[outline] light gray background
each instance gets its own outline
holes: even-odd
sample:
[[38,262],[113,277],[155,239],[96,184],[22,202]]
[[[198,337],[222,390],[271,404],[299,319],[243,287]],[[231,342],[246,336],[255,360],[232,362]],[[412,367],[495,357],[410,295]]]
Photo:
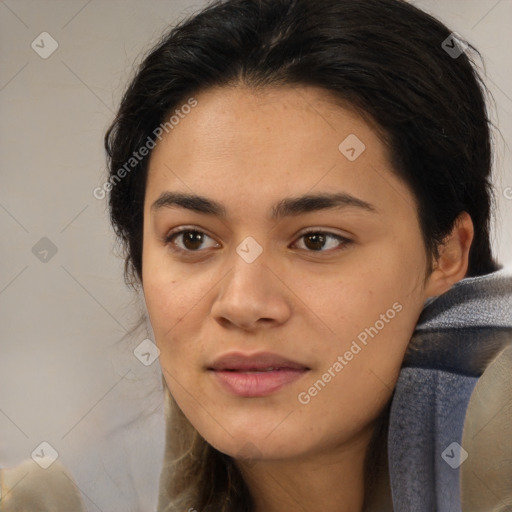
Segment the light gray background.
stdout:
[[[159,362],[145,367],[133,354],[134,347],[151,335],[150,328],[123,339],[139,312],[133,293],[123,284],[121,259],[116,254],[104,200],[96,200],[91,191],[105,182],[103,135],[113,116],[123,90],[143,52],[148,50],[168,24],[198,9],[207,2],[156,0],[145,2],[133,0],[0,0],[0,161],[1,177],[0,200],[1,255],[0,276],[0,467],[15,466],[28,457],[43,440],[51,443],[76,480],[89,511],[154,511],[163,449],[163,417]],[[494,230],[494,248],[502,263],[512,266],[512,239],[508,234],[512,222],[511,153],[504,141],[512,139],[512,68],[510,64],[512,0],[418,0],[413,3],[437,16],[480,50],[486,63],[487,81],[497,104],[492,114],[503,135],[496,140],[496,181],[498,217]],[[60,45],[51,56],[43,60],[30,45],[43,32],[48,32]],[[43,263],[32,253],[32,247],[45,236],[57,247],[57,253]]]

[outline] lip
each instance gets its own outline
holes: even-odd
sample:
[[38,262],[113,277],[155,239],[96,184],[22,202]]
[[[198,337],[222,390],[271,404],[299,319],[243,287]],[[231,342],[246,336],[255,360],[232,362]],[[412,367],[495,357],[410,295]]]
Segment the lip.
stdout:
[[245,354],[241,352],[231,352],[218,357],[207,369],[227,391],[238,396],[251,397],[260,397],[269,395],[290,384],[300,378],[311,369],[307,366],[279,355],[268,352],[263,352],[252,354]]

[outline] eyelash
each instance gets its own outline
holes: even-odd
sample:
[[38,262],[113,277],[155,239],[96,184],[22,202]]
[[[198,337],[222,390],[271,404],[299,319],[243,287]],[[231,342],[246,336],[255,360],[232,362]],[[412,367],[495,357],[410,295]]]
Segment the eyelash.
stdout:
[[[174,244],[173,240],[179,236],[191,232],[205,235],[210,238],[212,238],[204,232],[194,228],[183,228],[181,230],[169,233],[164,239],[165,244],[174,252],[189,255],[201,252],[201,250],[194,251],[178,247]],[[316,229],[311,229],[301,234],[297,240],[311,234],[318,234],[334,238],[341,242],[341,246],[333,251],[344,251],[353,241],[347,238],[337,234]],[[313,253],[319,253],[332,252],[321,250],[316,251],[305,249],[300,249]]]

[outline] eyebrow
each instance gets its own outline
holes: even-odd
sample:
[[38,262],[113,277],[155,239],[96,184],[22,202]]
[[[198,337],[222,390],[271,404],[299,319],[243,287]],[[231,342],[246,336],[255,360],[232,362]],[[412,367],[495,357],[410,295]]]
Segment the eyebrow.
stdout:
[[[370,212],[376,213],[377,209],[371,204],[347,193],[318,193],[294,197],[284,198],[274,205],[271,210],[271,220],[277,220],[289,216],[294,216],[320,210],[330,209],[355,208]],[[228,212],[223,205],[209,198],[194,194],[164,191],[151,206],[151,211],[155,212],[164,208],[181,207],[199,213],[218,217],[225,220]]]

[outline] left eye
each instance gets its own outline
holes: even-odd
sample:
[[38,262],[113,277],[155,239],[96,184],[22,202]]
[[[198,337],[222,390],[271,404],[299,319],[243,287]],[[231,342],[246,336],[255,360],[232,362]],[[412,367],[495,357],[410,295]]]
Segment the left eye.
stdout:
[[[172,250],[180,252],[198,252],[201,246],[204,242],[205,238],[211,238],[205,233],[199,230],[186,229],[172,233],[165,238],[166,245],[173,245]],[[345,237],[333,233],[320,231],[309,231],[301,235],[298,240],[305,239],[306,250],[314,252],[327,252],[322,250],[325,246],[328,239],[334,240],[338,242],[337,246],[343,249],[352,242]],[[174,240],[182,237],[183,248],[175,243]],[[336,247],[336,242],[333,246]]]
[[313,252],[327,252],[318,250],[325,246],[326,240],[330,238],[332,240],[337,240],[341,251],[343,249],[352,242],[345,237],[332,233],[320,231],[310,231],[302,234],[299,238],[299,240],[304,238],[306,242],[305,245],[308,246],[308,243],[313,247]]

